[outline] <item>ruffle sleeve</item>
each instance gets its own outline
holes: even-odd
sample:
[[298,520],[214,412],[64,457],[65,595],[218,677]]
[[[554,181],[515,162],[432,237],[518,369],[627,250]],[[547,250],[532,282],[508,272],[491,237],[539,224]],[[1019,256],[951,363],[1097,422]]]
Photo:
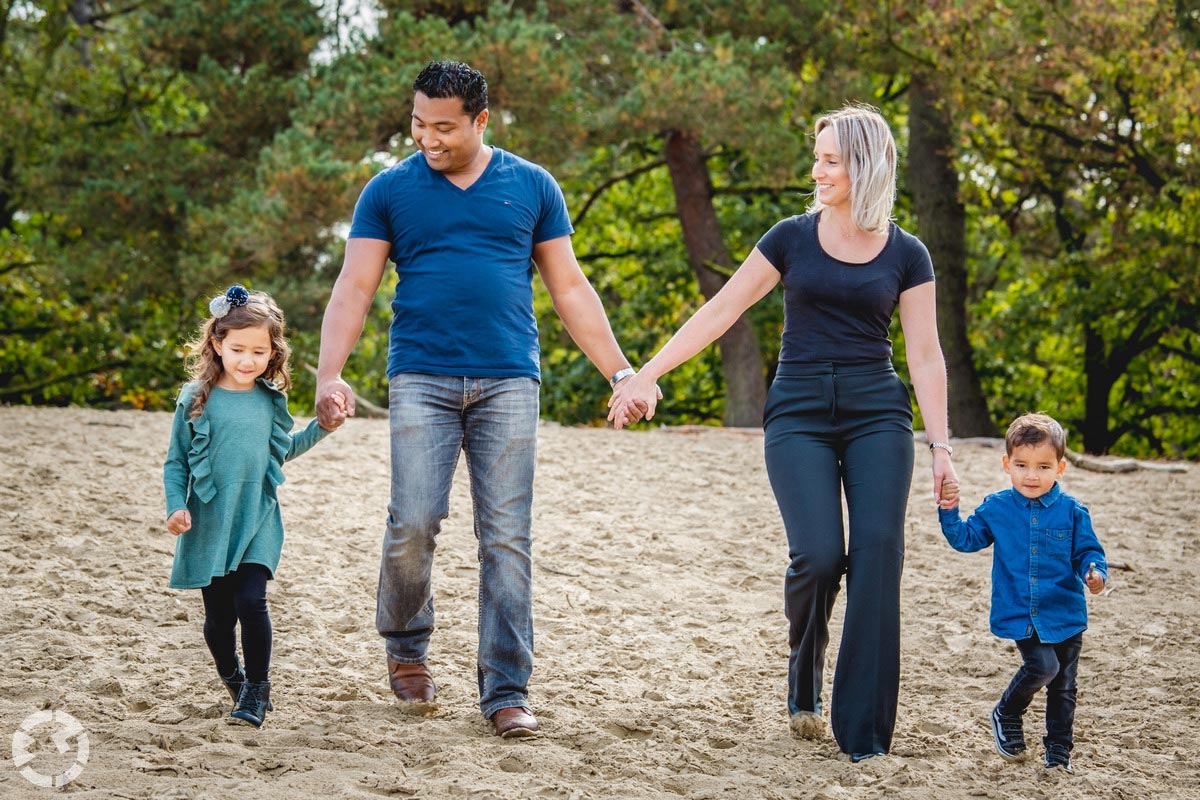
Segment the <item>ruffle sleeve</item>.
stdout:
[[273,405],[273,416],[270,443],[271,458],[267,468],[265,488],[272,498],[276,497],[276,489],[286,481],[283,466],[288,457],[292,443],[291,433],[294,421],[288,409],[286,394],[280,390],[271,381],[261,380],[258,382],[270,393]]
[[[211,428],[207,414],[202,412],[198,417],[188,417],[188,424],[191,431],[190,446],[187,455],[188,467],[191,479],[191,493],[203,502],[208,503],[216,496],[216,490],[209,450]],[[180,393],[177,404],[185,407],[185,413],[190,413],[190,408],[194,395],[194,387],[188,383]]]

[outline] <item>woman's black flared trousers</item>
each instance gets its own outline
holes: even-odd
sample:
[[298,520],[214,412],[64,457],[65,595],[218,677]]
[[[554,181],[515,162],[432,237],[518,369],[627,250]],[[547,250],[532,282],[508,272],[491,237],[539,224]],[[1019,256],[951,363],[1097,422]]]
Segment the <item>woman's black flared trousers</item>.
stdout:
[[[904,521],[913,468],[912,404],[906,387],[888,361],[865,364],[781,364],[768,394],[764,415],[766,469],[782,515],[788,541],[790,562],[785,576],[785,610],[789,623],[788,706],[792,714],[802,711],[820,712],[822,677],[829,621],[843,572],[847,573],[846,613],[831,694],[831,725],[841,751],[854,754],[885,753],[890,749],[898,698],[900,622],[899,597],[904,551]],[[843,491],[848,515],[848,541],[843,528]]]

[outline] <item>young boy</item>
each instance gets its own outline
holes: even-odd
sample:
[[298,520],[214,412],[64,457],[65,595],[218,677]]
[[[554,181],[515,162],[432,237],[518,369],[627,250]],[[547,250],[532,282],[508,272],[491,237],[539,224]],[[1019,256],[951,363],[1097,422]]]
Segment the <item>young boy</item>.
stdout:
[[944,483],[939,516],[944,537],[955,550],[972,553],[993,544],[991,630],[997,637],[1014,639],[1024,661],[990,715],[997,752],[1007,760],[1018,760],[1026,749],[1021,717],[1039,689],[1047,687],[1044,767],[1071,771],[1072,728],[1076,703],[1076,673],[1087,617],[1084,584],[1094,594],[1105,588],[1108,565],[1085,506],[1061,490],[1056,481],[1065,469],[1065,431],[1054,419],[1042,414],[1027,414],[1016,419],[1007,430],[1003,466],[1014,488],[990,494],[965,522],[959,517],[957,484]]

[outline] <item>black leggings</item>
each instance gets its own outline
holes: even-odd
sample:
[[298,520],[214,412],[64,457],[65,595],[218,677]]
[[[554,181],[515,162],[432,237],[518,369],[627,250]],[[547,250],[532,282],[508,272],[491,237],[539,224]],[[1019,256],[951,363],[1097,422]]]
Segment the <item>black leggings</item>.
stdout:
[[235,627],[241,621],[242,646],[247,681],[262,682],[268,679],[272,642],[272,628],[266,602],[266,584],[271,576],[270,570],[262,564],[245,563],[227,575],[213,579],[209,585],[201,589],[205,610],[204,636],[220,674],[228,678],[238,667]]
[[[785,609],[789,622],[789,712],[819,712],[829,620],[844,572],[847,577],[846,613],[832,688],[832,730],[841,749],[849,753],[886,753],[890,748],[898,701],[900,626],[900,583],[904,552],[904,522],[913,466],[912,411],[908,391],[887,362],[865,365],[780,365],[765,410],[765,450],[767,471],[781,512],[789,544],[789,564],[785,579]],[[842,493],[848,506],[848,538],[843,528]]]

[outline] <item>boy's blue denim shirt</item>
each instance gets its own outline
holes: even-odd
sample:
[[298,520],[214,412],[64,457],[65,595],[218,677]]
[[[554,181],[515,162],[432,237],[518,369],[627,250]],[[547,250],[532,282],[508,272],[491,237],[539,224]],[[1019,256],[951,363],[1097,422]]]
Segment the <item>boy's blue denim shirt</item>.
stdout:
[[991,631],[998,637],[1016,640],[1028,638],[1035,632],[1043,643],[1059,643],[1087,628],[1086,586],[1084,579],[1091,563],[1107,582],[1107,563],[1085,505],[1060,489],[1058,482],[1044,496],[1030,500],[1013,488],[991,494],[965,522],[961,520],[958,507],[938,510],[942,531],[952,548],[962,552],[974,552],[994,544],[992,579]]

